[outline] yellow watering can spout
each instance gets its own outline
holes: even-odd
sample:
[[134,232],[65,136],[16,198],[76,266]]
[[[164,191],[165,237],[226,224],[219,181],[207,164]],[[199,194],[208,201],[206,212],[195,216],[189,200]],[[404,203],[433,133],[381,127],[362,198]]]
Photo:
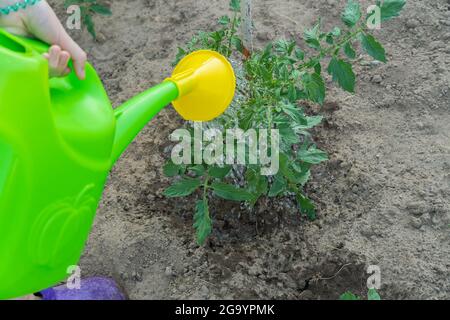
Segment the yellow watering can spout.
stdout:
[[229,106],[234,96],[236,81],[233,70],[228,60],[216,52],[204,50],[195,52],[188,56],[179,63],[175,69],[173,76],[167,80],[172,81],[176,83],[180,93],[179,97],[173,104],[178,113],[186,120],[195,121],[209,121],[214,119],[221,115]]
[[236,80],[232,66],[225,57],[216,52],[207,50],[202,50],[194,52],[182,59],[175,69],[172,76],[159,85],[137,96],[115,110],[117,125],[116,137],[114,145],[113,156],[114,161],[118,159],[122,153],[141,130],[159,111],[171,102],[176,110],[185,120],[196,121],[210,121],[224,113],[232,101],[235,94]]

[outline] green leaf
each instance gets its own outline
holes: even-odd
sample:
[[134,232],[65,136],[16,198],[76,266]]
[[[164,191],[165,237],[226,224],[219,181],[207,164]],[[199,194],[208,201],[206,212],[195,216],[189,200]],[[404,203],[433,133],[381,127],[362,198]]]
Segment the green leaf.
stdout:
[[349,27],[353,27],[358,23],[361,18],[361,10],[360,5],[359,3],[352,0],[349,0],[341,17],[343,22]]
[[219,24],[223,25],[227,25],[230,24],[231,20],[230,21],[230,17],[226,16],[222,16],[219,20]]
[[230,3],[230,7],[233,12],[239,12],[240,10],[241,5],[240,0],[231,0]]
[[344,45],[344,52],[346,56],[350,59],[355,59],[356,57],[356,53],[350,41]]
[[356,79],[355,75],[352,69],[352,65],[346,61],[333,57],[329,65],[328,69],[328,73],[332,76],[333,80],[339,84],[343,89],[349,92],[354,92],[354,90]]
[[322,122],[323,118],[323,116],[313,116],[311,117],[306,117],[307,123],[306,125],[301,127],[301,129],[311,129],[318,125]]
[[299,136],[296,133],[288,124],[279,127],[279,131],[281,138],[282,142],[286,144],[289,149],[293,144],[296,144],[300,142]]
[[377,291],[375,290],[377,289],[369,289],[368,294],[368,300],[373,300],[377,301],[381,300],[381,298]]
[[280,174],[277,174],[274,178],[274,180],[269,192],[269,197],[276,197],[285,192],[287,187],[287,182],[285,178]]
[[248,169],[246,173],[247,187],[247,191],[252,195],[252,199],[248,202],[251,204],[249,205],[253,207],[261,196],[266,194],[268,190],[268,180],[266,176],[262,176],[259,171],[257,171],[253,169]]
[[90,6],[90,9],[96,13],[103,15],[108,16],[112,15],[111,9],[103,5],[96,3],[95,3]]
[[382,4],[381,5],[381,1],[377,1],[377,5],[380,7],[381,11],[381,19],[382,21],[386,21],[396,17],[399,16],[406,3],[406,0],[384,0]]
[[168,197],[174,198],[175,197],[182,197],[187,196],[191,194],[197,190],[201,185],[201,181],[196,179],[184,179],[175,183],[171,186],[165,190],[163,194]]
[[309,149],[305,150],[300,150],[298,154],[298,159],[306,163],[313,164],[319,164],[323,162],[328,160],[328,156],[326,152],[323,151],[318,149],[314,146],[311,146]]
[[206,168],[202,165],[194,165],[196,166],[189,167],[188,170],[193,172],[194,173],[199,177],[204,175],[206,170],[204,169]]
[[244,51],[244,46],[242,40],[237,36],[233,36],[231,39],[232,44],[236,49],[238,52],[243,53]]
[[305,56],[305,55],[304,51],[297,47],[295,50],[295,57],[299,60],[303,60]]
[[179,175],[183,169],[183,165],[177,165],[172,162],[172,160],[169,160],[165,165],[163,168],[163,172],[165,176],[170,177],[174,177]]
[[372,35],[368,34],[362,34],[361,37],[361,42],[363,47],[370,56],[371,56],[375,59],[382,62],[387,62],[386,56],[385,54],[385,50],[383,47]]
[[317,74],[318,73],[315,73],[311,74],[305,74],[303,78],[303,82],[304,88],[309,100],[318,103],[322,105],[324,101],[325,97],[326,88],[325,87],[325,83],[321,75]]
[[224,179],[230,172],[232,168],[232,167],[228,165],[223,167],[214,166],[209,168],[208,171],[209,175],[214,178],[220,179]]
[[222,183],[216,182],[211,185],[214,191],[215,195],[226,200],[237,201],[241,202],[242,201],[248,201],[252,200],[253,196],[248,192],[243,189],[235,187],[235,186],[224,183]]
[[85,24],[88,31],[92,36],[94,39],[95,41],[96,37],[95,26],[91,16],[89,14],[85,14],[84,16],[83,14],[83,19]]
[[339,299],[342,300],[354,301],[361,300],[358,296],[350,292],[345,292],[347,293],[342,294]]
[[341,29],[338,27],[334,27],[332,31],[331,32],[332,35],[336,37],[339,37],[341,34]]
[[304,33],[304,37],[305,41],[310,47],[315,49],[320,50],[321,47],[319,39],[320,33],[320,20],[314,27],[310,29],[306,29]]
[[298,193],[297,196],[297,202],[300,210],[302,214],[306,215],[310,220],[314,220],[317,218],[315,208],[315,206],[311,200],[300,193]]
[[311,172],[309,167],[301,167],[296,164],[293,165],[293,166],[297,176],[297,183],[303,186],[308,182],[311,176]]
[[72,5],[78,4],[76,5],[78,5],[82,3],[82,1],[80,0],[65,0],[64,2],[64,6],[66,9]]
[[296,170],[293,168],[294,164],[285,153],[280,153],[280,171],[283,176],[291,183],[296,184],[305,184],[309,178],[309,176],[306,176],[310,173],[306,172],[300,172]]
[[196,211],[194,217],[194,228],[196,229],[197,237],[197,241],[199,245],[203,245],[208,237],[212,231],[212,220],[211,220],[208,206],[207,201],[200,200],[196,204]]

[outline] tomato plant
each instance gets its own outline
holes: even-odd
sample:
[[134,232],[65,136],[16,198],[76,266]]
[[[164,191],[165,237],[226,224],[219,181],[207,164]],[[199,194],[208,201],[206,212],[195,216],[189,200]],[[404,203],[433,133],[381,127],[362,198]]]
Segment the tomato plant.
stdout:
[[[326,99],[325,72],[329,74],[335,83],[344,90],[353,93],[355,89],[356,77],[351,63],[358,57],[354,45],[358,41],[366,53],[375,59],[383,62],[387,61],[385,49],[372,34],[366,22],[370,17],[363,18],[361,5],[356,1],[349,0],[341,15],[343,26],[338,26],[326,31],[322,30],[321,20],[304,32],[303,38],[308,49],[303,49],[292,40],[281,39],[268,43],[264,49],[249,53],[244,47],[238,31],[241,21],[239,0],[232,0],[230,4],[231,16],[224,16],[220,18],[217,30],[210,32],[199,32],[184,48],[180,48],[176,58],[177,62],[188,53],[200,49],[214,50],[230,58],[238,60],[238,83],[237,94],[232,106],[225,114],[218,119],[205,125],[223,130],[238,128],[244,130],[255,128],[275,129],[279,131],[280,143],[279,172],[272,176],[262,175],[262,165],[212,165],[205,163],[190,165],[175,165],[171,160],[164,166],[164,171],[167,176],[175,178],[174,183],[165,192],[166,197],[185,197],[197,193],[199,197],[196,203],[194,222],[198,243],[203,244],[212,231],[212,221],[213,215],[209,207],[209,197],[218,197],[226,200],[244,202],[252,208],[261,197],[295,197],[300,214],[312,219],[316,218],[315,206],[303,190],[310,177],[312,167],[328,160],[327,154],[316,146],[309,131],[322,122],[322,116],[307,116],[306,101],[322,105]],[[380,15],[379,19],[383,22],[398,16],[405,4],[405,0],[386,0],[378,3]],[[328,67],[322,68],[326,61]],[[187,124],[191,129],[194,124]]]

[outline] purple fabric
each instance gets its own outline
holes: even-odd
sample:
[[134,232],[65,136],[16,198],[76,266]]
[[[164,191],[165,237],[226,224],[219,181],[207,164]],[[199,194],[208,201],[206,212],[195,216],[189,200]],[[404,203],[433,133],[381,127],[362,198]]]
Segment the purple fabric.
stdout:
[[118,287],[114,281],[110,279],[97,277],[85,279],[81,279],[81,289],[70,289],[65,285],[60,286],[47,289],[41,292],[43,300],[125,300],[125,296],[120,291]]

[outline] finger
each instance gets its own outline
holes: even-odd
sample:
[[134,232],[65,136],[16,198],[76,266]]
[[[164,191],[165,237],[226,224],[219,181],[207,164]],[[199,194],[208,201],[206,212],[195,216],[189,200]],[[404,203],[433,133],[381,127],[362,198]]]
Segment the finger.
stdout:
[[70,54],[66,51],[61,51],[59,58],[58,69],[62,71],[63,73],[65,69],[66,69],[70,58]]
[[62,75],[62,76],[66,76],[70,74],[71,73],[71,69],[68,67],[67,66],[64,70],[63,74]]
[[85,65],[87,60],[87,56],[85,52],[72,40],[68,34],[65,34],[61,40],[61,44],[64,49],[65,50],[70,53],[75,71],[79,79],[85,79]]
[[58,46],[52,46],[49,51],[49,66],[54,69],[58,68],[59,61],[59,57],[61,52],[61,48]]

